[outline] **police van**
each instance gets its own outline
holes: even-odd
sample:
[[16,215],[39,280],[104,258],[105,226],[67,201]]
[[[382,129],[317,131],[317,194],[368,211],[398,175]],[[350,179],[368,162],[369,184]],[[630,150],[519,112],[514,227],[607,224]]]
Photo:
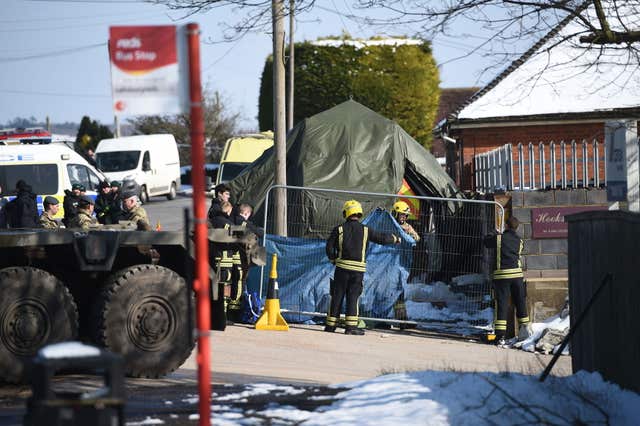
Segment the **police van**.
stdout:
[[61,206],[55,218],[63,217],[64,214],[62,204],[65,194],[65,189],[70,190],[72,185],[77,183],[83,185],[86,189],[86,194],[93,198],[97,197],[98,186],[101,181],[106,179],[104,175],[93,167],[81,156],[63,144],[50,144],[40,145],[25,144],[17,145],[0,146],[0,183],[5,202],[13,198],[18,180],[23,180],[32,187],[32,192],[37,195],[38,211],[43,212],[42,200],[49,195],[59,199]]

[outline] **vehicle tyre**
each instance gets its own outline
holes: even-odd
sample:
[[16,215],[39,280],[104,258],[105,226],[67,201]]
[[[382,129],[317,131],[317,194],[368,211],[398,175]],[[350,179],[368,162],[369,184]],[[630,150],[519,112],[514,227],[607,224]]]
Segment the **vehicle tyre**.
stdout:
[[189,356],[194,346],[194,341],[189,328],[193,326],[193,322],[189,320],[189,313],[194,314],[193,292],[186,285],[184,279],[170,269],[156,265],[142,264],[123,269],[110,277],[105,284],[99,302],[97,332],[98,342],[109,350],[120,354],[124,357],[126,374],[133,377],[156,378],[165,375],[179,367]]
[[78,311],[72,296],[62,282],[50,273],[31,267],[11,267],[0,270],[0,290],[3,294],[0,298],[0,380],[12,383],[23,381],[26,377],[26,362],[34,356],[40,348],[48,344],[76,339],[78,331]]
[[140,189],[140,192],[139,199],[142,204],[145,204],[149,202],[149,197],[146,185],[142,185]]
[[177,192],[177,190],[175,182],[172,182],[171,185],[170,190],[166,197],[167,197],[168,200],[172,200],[176,198]]

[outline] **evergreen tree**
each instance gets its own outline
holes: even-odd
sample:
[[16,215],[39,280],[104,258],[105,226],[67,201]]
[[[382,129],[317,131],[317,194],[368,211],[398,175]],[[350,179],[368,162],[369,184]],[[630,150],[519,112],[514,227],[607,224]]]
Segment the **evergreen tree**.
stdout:
[[84,153],[90,149],[95,150],[100,140],[105,139],[113,138],[113,134],[108,127],[99,123],[95,120],[92,121],[89,116],[83,116],[78,131],[74,147],[77,152]]

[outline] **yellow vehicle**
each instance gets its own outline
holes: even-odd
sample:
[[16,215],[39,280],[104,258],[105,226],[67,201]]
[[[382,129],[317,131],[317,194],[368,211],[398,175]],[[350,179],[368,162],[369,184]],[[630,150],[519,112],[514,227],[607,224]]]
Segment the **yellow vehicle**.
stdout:
[[227,140],[221,157],[216,179],[216,185],[222,183],[230,181],[237,176],[249,165],[262,155],[263,152],[273,146],[273,132],[267,131],[256,134],[249,134],[233,137]]

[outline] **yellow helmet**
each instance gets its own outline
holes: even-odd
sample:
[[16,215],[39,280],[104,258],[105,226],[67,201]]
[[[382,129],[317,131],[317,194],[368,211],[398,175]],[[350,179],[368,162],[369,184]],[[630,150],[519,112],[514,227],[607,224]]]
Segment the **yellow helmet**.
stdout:
[[397,215],[404,214],[408,216],[412,213],[411,212],[409,205],[404,201],[397,201],[393,206],[393,213],[395,217],[399,217]]
[[354,200],[349,200],[344,203],[343,210],[343,215],[346,219],[353,215],[357,215],[362,216],[363,214],[363,210],[361,205],[358,201]]

